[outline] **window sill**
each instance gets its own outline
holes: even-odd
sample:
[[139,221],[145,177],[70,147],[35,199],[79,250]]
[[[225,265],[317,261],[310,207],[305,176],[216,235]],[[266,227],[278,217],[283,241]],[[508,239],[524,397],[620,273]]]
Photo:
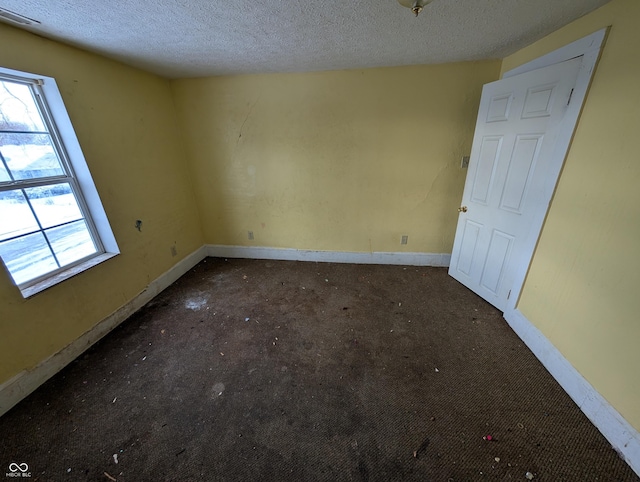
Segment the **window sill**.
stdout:
[[105,253],[94,257],[80,264],[74,266],[57,274],[30,286],[20,289],[23,298],[29,298],[53,286],[66,280],[118,255],[118,253]]

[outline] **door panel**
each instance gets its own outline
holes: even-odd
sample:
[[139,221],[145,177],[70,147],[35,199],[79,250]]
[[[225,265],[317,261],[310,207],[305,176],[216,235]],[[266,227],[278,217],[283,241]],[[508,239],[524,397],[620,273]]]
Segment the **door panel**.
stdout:
[[502,95],[496,96],[491,98],[489,105],[488,110],[486,121],[487,123],[494,122],[504,121],[508,120],[511,105],[514,97],[510,94],[506,95]]
[[479,165],[474,179],[471,196],[474,202],[485,204],[488,202],[488,196],[497,164],[497,160],[501,150],[502,140],[502,136],[489,136],[482,139],[482,144],[479,155],[478,163]]
[[461,242],[462,246],[461,253],[457,261],[457,268],[458,272],[469,277],[471,274],[471,269],[480,233],[482,229],[482,225],[479,224],[468,219],[465,224]]
[[549,199],[540,199],[541,187],[550,171],[550,161],[559,129],[582,61],[581,57],[485,85],[481,101],[462,203],[468,210],[460,213],[449,274],[497,307],[504,310],[516,269],[513,259],[522,259],[520,247],[530,241],[528,237],[540,234],[530,232],[531,219],[541,203],[548,205]]
[[527,188],[530,184],[544,135],[519,135],[516,139],[512,157],[510,161],[504,186],[500,204],[500,208],[518,214],[522,214],[522,205]]
[[551,115],[551,108],[553,105],[553,97],[559,84],[552,84],[528,89],[524,105],[522,116],[523,119],[541,117],[547,117]]
[[498,295],[498,291],[500,282],[503,277],[505,268],[508,264],[512,244],[514,237],[506,233],[497,230],[493,230],[488,249],[487,255],[485,259],[485,264],[481,278],[480,285],[495,295]]

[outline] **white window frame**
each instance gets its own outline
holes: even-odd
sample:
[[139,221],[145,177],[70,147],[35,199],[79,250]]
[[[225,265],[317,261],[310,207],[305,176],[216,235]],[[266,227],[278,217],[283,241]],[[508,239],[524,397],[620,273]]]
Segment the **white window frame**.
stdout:
[[[51,134],[56,140],[62,156],[69,169],[70,176],[75,179],[76,195],[82,207],[98,251],[94,255],[51,272],[33,280],[17,286],[23,297],[27,298],[74,276],[119,254],[120,252],[87,164],[55,80],[50,77],[0,67],[0,77],[9,81],[13,80],[32,84],[44,107],[43,116],[47,117],[52,129]],[[5,266],[6,274],[12,279],[8,270]]]

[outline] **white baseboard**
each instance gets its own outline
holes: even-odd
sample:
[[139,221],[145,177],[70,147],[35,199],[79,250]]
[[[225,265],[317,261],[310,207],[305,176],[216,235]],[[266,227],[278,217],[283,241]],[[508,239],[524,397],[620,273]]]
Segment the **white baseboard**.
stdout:
[[444,253],[380,252],[345,252],[304,250],[285,248],[251,247],[241,246],[213,245],[207,245],[207,256],[223,258],[240,258],[322,262],[368,264],[379,264],[448,267],[452,254]]
[[518,310],[514,309],[504,314],[506,321],[596,427],[604,435],[614,448],[636,473],[640,476],[640,433],[625,420],[593,387],[570,363],[550,341]]
[[63,349],[39,363],[35,368],[23,371],[0,385],[0,416],[1,416],[76,358],[161,292],[207,256],[207,247],[203,246],[180,261],[166,272],[149,284],[146,288],[127,303]]

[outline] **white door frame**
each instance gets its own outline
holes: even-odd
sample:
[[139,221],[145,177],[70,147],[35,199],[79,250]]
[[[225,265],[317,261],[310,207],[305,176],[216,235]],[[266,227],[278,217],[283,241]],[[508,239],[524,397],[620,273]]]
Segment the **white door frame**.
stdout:
[[[630,425],[617,411],[573,366],[564,356],[516,307],[531,260],[523,266],[518,265],[513,291],[517,295],[511,297],[504,312],[504,318],[510,326],[575,402],[580,409],[608,440],[614,448],[636,473],[640,475],[640,432]],[[563,164],[592,75],[609,29],[605,28],[573,43],[503,74],[503,78],[508,77],[583,55],[583,67],[579,74],[572,101],[565,116],[573,116],[573,122],[567,121],[568,126],[563,126],[563,137],[558,139],[557,159],[554,158],[554,171],[558,177]],[[541,231],[548,207],[537,222]],[[558,179],[554,179],[550,188],[552,194]],[[532,257],[537,241],[529,248]]]
[[527,273],[531,264],[536,246],[559,178],[588,89],[607,33],[608,28],[604,28],[590,35],[504,73],[502,78],[510,77],[565,61],[580,56],[584,56],[570,102],[559,130],[551,160],[550,173],[545,183],[543,198],[549,199],[549,203],[543,206],[532,214],[532,230],[539,235],[530,237],[523,243],[522,250],[523,255],[519,260],[515,260],[514,280],[512,290],[505,309],[505,318],[508,311],[515,311]]

